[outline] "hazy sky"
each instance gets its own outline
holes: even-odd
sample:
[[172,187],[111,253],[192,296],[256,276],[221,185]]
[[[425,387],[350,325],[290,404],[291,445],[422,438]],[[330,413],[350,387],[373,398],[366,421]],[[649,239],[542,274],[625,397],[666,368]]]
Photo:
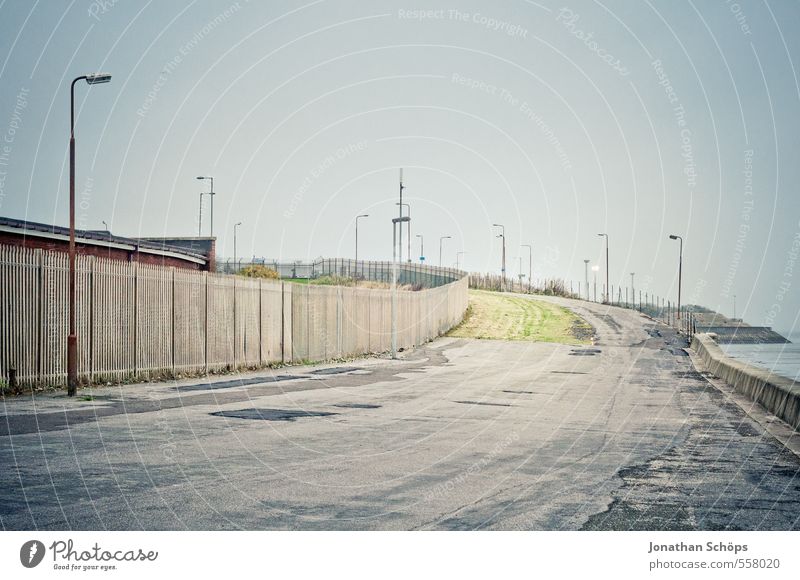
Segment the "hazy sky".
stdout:
[[355,214],[370,213],[359,228],[361,258],[385,259],[391,255],[391,218],[396,214],[398,167],[405,167],[406,198],[412,206],[413,234],[423,233],[428,261],[437,264],[439,237],[445,235],[444,262],[450,265],[461,250],[466,269],[498,272],[501,246],[492,223],[505,223],[509,274],[518,273],[521,244],[533,243],[534,275],[583,279],[584,257],[603,267],[601,231],[610,234],[612,284],[628,284],[635,271],[637,288],[676,298],[678,243],[667,238],[670,232],[684,237],[684,303],[701,303],[731,315],[733,296],[748,322],[796,329],[800,308],[800,215],[799,180],[800,94],[796,69],[800,52],[800,6],[791,1],[505,2],[176,2],[8,0],[0,3],[0,215],[67,225],[69,85],[74,76],[101,70],[114,74],[110,85],[76,86],[78,227],[101,228],[104,219],[118,235],[196,235],[201,174],[215,176],[215,229],[221,255],[232,255],[232,225],[240,220],[239,254],[284,258],[353,257]]

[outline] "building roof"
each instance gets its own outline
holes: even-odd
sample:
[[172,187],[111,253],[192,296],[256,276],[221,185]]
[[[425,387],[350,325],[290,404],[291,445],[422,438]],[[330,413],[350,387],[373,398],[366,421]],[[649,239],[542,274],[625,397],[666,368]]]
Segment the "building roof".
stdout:
[[[160,255],[181,259],[201,264],[207,263],[209,256],[175,245],[168,245],[155,238],[131,238],[114,235],[110,231],[98,230],[75,230],[76,243],[128,250]],[[69,227],[60,226],[10,218],[0,216],[0,231],[29,237],[48,238],[59,241],[69,241]],[[209,240],[204,237],[194,239],[203,240]]]

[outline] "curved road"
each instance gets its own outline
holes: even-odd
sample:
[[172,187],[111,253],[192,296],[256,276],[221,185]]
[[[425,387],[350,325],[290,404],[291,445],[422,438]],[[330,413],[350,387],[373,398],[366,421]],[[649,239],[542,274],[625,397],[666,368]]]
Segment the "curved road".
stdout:
[[0,404],[0,523],[4,529],[643,529],[800,529],[800,460],[693,368],[680,337],[635,312],[577,301],[548,298],[575,310],[596,328],[598,340],[593,347],[572,347],[559,344],[441,339],[397,361],[375,358],[321,368],[291,368],[232,377],[96,389],[93,400],[69,400],[61,394],[9,400]]

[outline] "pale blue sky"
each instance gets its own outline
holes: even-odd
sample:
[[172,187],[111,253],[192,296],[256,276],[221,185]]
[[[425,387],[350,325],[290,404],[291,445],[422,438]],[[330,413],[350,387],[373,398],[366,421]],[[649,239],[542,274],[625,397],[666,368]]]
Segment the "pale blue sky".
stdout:
[[534,275],[583,279],[583,258],[602,264],[601,230],[611,233],[611,282],[627,284],[635,270],[637,287],[675,298],[678,244],[666,238],[672,232],[685,238],[684,302],[698,302],[731,314],[733,293],[748,322],[789,330],[798,326],[800,270],[793,242],[800,233],[799,171],[800,95],[797,78],[800,11],[797,2],[527,2],[249,2],[11,1],[0,2],[0,215],[67,224],[68,88],[73,76],[100,70],[114,74],[111,85],[77,87],[79,225],[99,229],[103,219],[120,235],[191,235],[197,232],[199,173],[216,176],[215,229],[221,255],[232,254],[232,224],[241,220],[240,254],[297,259],[353,255],[353,216],[371,213],[360,225],[361,257],[379,259],[390,257],[398,167],[405,166],[406,196],[412,205],[413,233],[423,233],[429,262],[437,263],[439,236],[446,234],[445,263],[453,264],[456,251],[465,251],[465,267],[477,271],[498,271],[501,251],[490,224],[506,224],[509,273],[516,274],[521,243],[534,243]]

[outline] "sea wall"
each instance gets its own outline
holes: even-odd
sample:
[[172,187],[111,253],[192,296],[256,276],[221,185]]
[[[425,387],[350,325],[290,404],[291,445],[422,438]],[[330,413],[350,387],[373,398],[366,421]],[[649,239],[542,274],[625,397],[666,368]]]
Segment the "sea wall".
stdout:
[[735,391],[745,395],[760,404],[768,411],[785,421],[796,430],[800,431],[800,385],[790,379],[777,375],[766,370],[729,357],[722,350],[709,334],[695,334],[690,347],[695,351],[709,372],[731,385]]

